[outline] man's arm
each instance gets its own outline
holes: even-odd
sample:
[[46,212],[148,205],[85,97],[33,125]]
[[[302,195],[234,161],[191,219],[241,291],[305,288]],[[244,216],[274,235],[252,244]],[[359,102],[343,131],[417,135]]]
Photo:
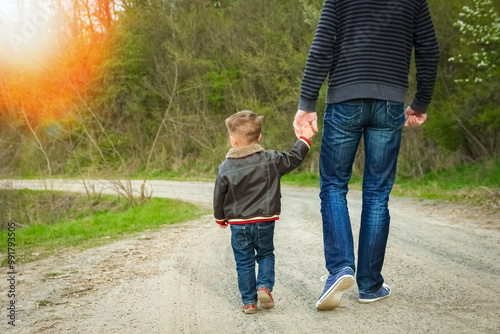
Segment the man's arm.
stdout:
[[305,67],[302,81],[298,111],[295,117],[293,125],[297,138],[300,138],[300,128],[311,124],[314,131],[318,131],[316,109],[316,102],[318,98],[320,89],[330,70],[333,57],[333,49],[337,27],[337,20],[336,1],[332,0],[326,0],[323,7],[319,21],[308,56]]
[[434,28],[428,6],[427,1],[422,0],[420,11],[415,21],[413,40],[415,51],[415,61],[417,72],[416,77],[417,87],[417,91],[414,99],[410,105],[411,109],[422,114],[427,113],[427,107],[431,101],[437,74],[437,68],[439,60],[439,46],[435,34]]
[[301,86],[300,99],[298,109],[307,112],[316,112],[316,102],[318,98],[320,89],[331,68],[333,57],[333,45],[334,47],[338,19],[337,17],[336,0],[326,0],[323,7],[313,41],[311,46],[309,52],[305,67]]

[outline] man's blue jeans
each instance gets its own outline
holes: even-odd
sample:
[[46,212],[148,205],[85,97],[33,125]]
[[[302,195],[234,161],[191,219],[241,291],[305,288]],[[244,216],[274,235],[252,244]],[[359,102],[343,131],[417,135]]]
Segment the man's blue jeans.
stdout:
[[[257,302],[257,290],[261,287],[265,287],[272,291],[275,281],[275,260],[273,239],[275,222],[273,221],[266,222],[230,225],[231,231],[231,243],[235,259],[238,278],[238,285],[242,298],[243,304],[252,304]],[[258,262],[258,274],[256,279],[255,262]]]
[[384,281],[381,273],[389,230],[390,217],[388,207],[389,194],[393,185],[401,139],[402,128],[405,122],[404,107],[401,103],[370,99],[361,99],[335,104],[327,104],[325,112],[322,144],[320,158],[321,211],[323,220],[324,250],[327,269],[332,276],[348,266],[355,271],[355,259],[352,232],[346,197],[348,190],[348,182],[351,176],[353,163],[360,139],[364,137],[365,161],[362,197],[363,201],[359,236],[357,282],[360,293],[371,293],[377,291]]

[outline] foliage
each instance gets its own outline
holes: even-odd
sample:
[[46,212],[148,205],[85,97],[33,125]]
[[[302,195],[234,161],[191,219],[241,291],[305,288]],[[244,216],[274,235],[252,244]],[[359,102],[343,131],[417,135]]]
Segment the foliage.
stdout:
[[455,82],[460,83],[480,83],[490,80],[494,80],[498,78],[498,65],[500,58],[500,19],[498,15],[495,11],[490,0],[473,0],[475,8],[472,9],[467,6],[463,6],[463,11],[459,15],[462,19],[458,20],[454,25],[459,28],[461,36],[459,40],[468,52],[465,54],[460,53],[455,57],[447,59],[451,62],[463,65],[458,67],[462,70]]
[[437,102],[439,113],[436,113],[436,120],[429,125],[428,136],[433,138],[445,148],[459,152],[470,161],[477,161],[500,156],[500,130],[500,97],[496,93],[500,88],[500,30],[500,19],[496,9],[490,0],[472,0],[473,6],[463,6],[454,25],[455,31],[454,42],[449,54],[443,54],[447,64],[442,65],[443,69],[449,70],[450,74],[447,78],[446,86],[442,85],[446,91],[447,98]]
[[392,194],[398,196],[414,197],[426,199],[435,199],[453,202],[474,204],[482,206],[483,210],[495,214],[500,213],[500,160],[490,160],[479,164],[469,165],[458,165],[452,168],[446,170],[430,172],[419,178],[401,178],[397,179]]
[[[302,72],[322,4],[312,0],[288,1],[255,0],[239,1],[182,0],[173,2],[158,0],[75,1],[74,13],[65,15],[69,29],[62,28],[65,38],[58,41],[70,56],[58,57],[50,71],[40,70],[35,81],[33,72],[1,68],[0,83],[0,156],[3,162],[0,171],[5,174],[29,175],[101,173],[145,175],[185,175],[212,176],[229,148],[224,119],[238,110],[251,109],[264,117],[263,147],[287,151],[296,140],[291,125],[297,106]],[[498,33],[498,6],[488,0],[428,0],[441,50],[441,57],[436,88],[428,119],[422,129],[405,129],[397,173],[404,177],[414,177],[457,164],[475,162],[498,157],[500,134],[499,100]],[[32,110],[54,110],[52,118],[36,118],[36,111],[25,114],[17,97],[27,82],[34,82]],[[312,151],[299,171],[317,175],[321,133],[315,136]],[[361,147],[353,171],[355,177],[362,174],[363,156]],[[321,125],[325,86],[320,95],[318,108]],[[413,65],[410,77],[409,101],[415,89]],[[89,4],[107,4],[91,9]],[[99,18],[94,24],[85,17]],[[78,13],[89,13],[77,21]]]

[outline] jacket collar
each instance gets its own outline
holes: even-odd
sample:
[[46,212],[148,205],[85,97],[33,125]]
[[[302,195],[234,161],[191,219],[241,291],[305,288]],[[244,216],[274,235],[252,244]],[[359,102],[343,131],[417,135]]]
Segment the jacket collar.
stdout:
[[262,148],[260,144],[251,144],[251,145],[235,148],[230,149],[226,156],[227,159],[231,159],[242,158],[253,154],[259,152],[266,151]]

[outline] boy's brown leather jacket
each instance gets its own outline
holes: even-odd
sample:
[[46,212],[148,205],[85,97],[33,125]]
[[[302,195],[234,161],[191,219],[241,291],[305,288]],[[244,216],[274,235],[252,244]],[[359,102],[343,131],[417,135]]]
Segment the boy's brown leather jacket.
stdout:
[[309,151],[310,141],[302,137],[295,144],[290,152],[280,152],[272,150],[265,151],[258,143],[243,147],[231,149],[226,156],[226,160],[220,165],[215,183],[213,203],[215,220],[220,224],[239,224],[278,219],[281,208],[280,178],[299,166]]

